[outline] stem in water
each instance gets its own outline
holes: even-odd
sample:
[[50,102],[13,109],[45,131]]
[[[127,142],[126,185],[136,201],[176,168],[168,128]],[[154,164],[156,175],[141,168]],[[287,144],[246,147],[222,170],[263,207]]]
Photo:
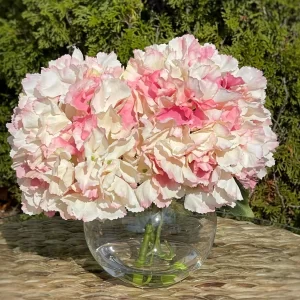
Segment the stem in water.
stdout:
[[[153,225],[151,224],[147,224],[146,226],[144,235],[142,243],[139,251],[139,255],[137,260],[135,264],[136,264],[137,267],[141,267],[145,265],[148,251],[149,245],[153,231]],[[144,276],[141,274],[133,274],[133,279],[132,279],[135,284],[141,285],[146,284],[143,282]]]

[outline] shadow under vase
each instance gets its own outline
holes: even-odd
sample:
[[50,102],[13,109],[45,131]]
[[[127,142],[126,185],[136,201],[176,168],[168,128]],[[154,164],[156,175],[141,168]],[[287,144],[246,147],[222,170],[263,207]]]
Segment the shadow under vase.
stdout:
[[112,278],[100,267],[91,254],[86,243],[83,228],[83,221],[66,220],[56,217],[49,219],[30,219],[23,222],[18,216],[7,221],[0,225],[0,234],[4,240],[4,246],[9,248],[12,252],[16,252],[36,254],[45,258],[68,261],[72,260],[78,265],[86,271],[93,273],[105,281]]

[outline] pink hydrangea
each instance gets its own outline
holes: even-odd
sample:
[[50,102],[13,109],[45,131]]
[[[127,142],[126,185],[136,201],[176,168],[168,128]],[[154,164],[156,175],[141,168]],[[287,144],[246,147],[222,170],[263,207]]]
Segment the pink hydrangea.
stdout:
[[266,80],[261,71],[250,67],[238,68],[238,61],[230,56],[219,54],[214,45],[209,44],[201,45],[191,34],[174,39],[167,44],[150,46],[143,51],[137,49],[129,62],[123,76],[132,90],[132,96],[127,100],[126,113],[122,116],[127,126],[133,128],[137,126],[140,130],[141,159],[146,165],[148,178],[137,188],[137,194],[144,206],[148,206],[152,201],[161,207],[168,205],[173,198],[185,197],[185,208],[201,213],[213,211],[218,207],[225,205],[234,206],[236,201],[243,198],[235,179],[239,180],[246,188],[254,188],[258,180],[266,174],[265,167],[274,165],[273,153],[278,144],[275,135],[270,128],[271,123],[270,112],[264,107]]
[[266,80],[260,70],[248,67],[238,68],[238,61],[230,56],[219,54],[213,44],[200,45],[192,35],[185,35],[166,44],[147,47],[145,51],[137,50],[124,71],[115,54],[98,53],[96,57],[83,57],[82,53],[76,48],[72,56],[66,55],[50,63],[41,73],[28,75],[22,82],[23,90],[13,114],[11,123],[7,125],[10,133],[11,155],[23,196],[22,200],[24,212],[31,214],[44,212],[51,217],[57,210],[64,219],[80,219],[86,221],[124,217],[127,211],[140,212],[154,203],[159,207],[168,206],[172,200],[183,198],[187,209],[201,213],[210,212],[223,205],[234,206],[236,201],[243,198],[235,180],[239,180],[246,188],[254,188],[257,181],[266,174],[266,167],[274,164],[273,153],[278,144],[275,135],[270,128],[271,122],[270,113],[264,106]]
[[120,117],[115,109],[123,99],[127,98],[131,93],[126,83],[120,80],[123,70],[114,53],[109,54],[99,53],[96,58],[87,57],[84,59],[80,51],[76,48],[72,56],[66,55],[49,63],[49,67],[42,69],[40,74],[27,75],[22,83],[24,92],[20,95],[18,107],[14,111],[11,123],[7,125],[11,135],[9,139],[12,149],[13,167],[16,171],[18,179],[22,192],[22,204],[23,211],[29,214],[35,214],[44,211],[49,215],[58,210],[63,218],[81,219],[87,222],[96,218],[112,219],[124,216],[127,209],[133,211],[143,210],[139,204],[132,187],[137,185],[137,173],[135,169],[121,159],[122,155],[132,149],[135,145],[134,131],[123,130]]

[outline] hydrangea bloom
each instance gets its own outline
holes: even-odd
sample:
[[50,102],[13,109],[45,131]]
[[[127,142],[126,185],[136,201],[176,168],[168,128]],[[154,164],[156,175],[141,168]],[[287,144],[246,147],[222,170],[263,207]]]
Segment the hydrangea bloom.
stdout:
[[273,152],[277,145],[276,136],[270,128],[271,122],[270,113],[264,106],[266,80],[261,71],[250,67],[238,68],[238,61],[230,56],[219,54],[214,45],[210,44],[200,45],[192,35],[186,35],[175,39],[166,44],[147,47],[144,52],[138,49],[134,53],[134,57],[130,60],[123,76],[132,90],[132,96],[127,100],[126,111],[123,116],[125,125],[131,128],[138,127],[140,134],[140,160],[137,165],[144,163],[146,172],[145,180],[137,189],[137,195],[144,205],[154,202],[160,207],[168,205],[172,198],[180,198],[185,196],[185,208],[202,213],[210,212],[223,205],[235,206],[235,202],[243,198],[234,178],[238,179],[246,188],[254,188],[257,180],[266,174],[265,167],[274,165]]
[[94,58],[88,57],[84,59],[80,51],[76,48],[72,56],[66,55],[50,63],[40,74],[29,75],[22,81],[23,91],[8,127],[10,134],[11,154],[22,193],[23,211],[30,214],[44,212],[50,216],[57,210],[63,218],[81,219],[85,221],[96,219],[111,219],[123,217],[127,210],[137,212],[142,210],[154,203],[159,207],[168,206],[173,199],[185,198],[185,208],[201,213],[210,212],[223,205],[234,206],[236,201],[243,199],[240,190],[236,183],[236,178],[247,188],[254,188],[257,180],[266,174],[265,167],[274,165],[273,153],[277,145],[276,137],[270,128],[271,122],[270,113],[264,106],[266,81],[261,71],[248,67],[238,68],[237,60],[229,56],[219,54],[213,45],[207,44],[201,46],[193,36],[186,35],[171,41],[167,44],[150,46],[143,51],[137,49],[124,72],[115,54],[100,53]]
[[84,60],[80,51],[76,48],[72,56],[66,55],[50,63],[48,68],[42,69],[41,74],[28,75],[22,82],[24,92],[20,95],[19,106],[15,108],[11,123],[7,125],[11,136],[9,140],[12,148],[13,167],[16,171],[22,194],[23,211],[29,214],[39,213],[44,211],[50,216],[57,210],[65,219],[72,218],[81,219],[88,221],[97,218],[107,218],[111,219],[121,217],[126,214],[126,209],[134,211],[142,210],[132,188],[137,185],[137,172],[132,166],[121,159],[122,155],[134,147],[136,139],[133,131],[124,130],[120,118],[115,109],[120,101],[129,96],[131,92],[127,85],[119,79],[123,70],[114,53],[109,54],[99,53],[96,58],[88,57]]

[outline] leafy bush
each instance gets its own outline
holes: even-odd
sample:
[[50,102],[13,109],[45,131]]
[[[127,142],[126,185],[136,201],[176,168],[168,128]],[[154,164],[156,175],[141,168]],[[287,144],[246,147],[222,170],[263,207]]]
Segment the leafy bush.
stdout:
[[250,65],[263,70],[268,80],[266,105],[273,113],[273,128],[279,136],[280,144],[276,156],[277,163],[269,172],[267,177],[259,183],[251,198],[251,204],[256,216],[290,224],[296,226],[300,226],[300,124],[300,6],[298,0],[215,0],[103,0],[99,1],[87,0],[14,0],[13,5],[7,0],[0,0],[0,175],[0,187],[8,187],[12,197],[17,197],[18,193],[14,174],[10,168],[9,147],[6,141],[7,135],[5,123],[9,120],[12,109],[17,104],[17,96],[20,91],[20,82],[26,73],[37,72],[50,60],[73,50],[71,46],[75,45],[88,55],[94,55],[99,51],[116,51],[122,63],[126,63],[134,48],[142,48],[150,44],[166,42],[172,38],[187,33],[193,33],[202,43],[207,42],[214,43],[221,52],[232,55],[238,59],[241,65]]

